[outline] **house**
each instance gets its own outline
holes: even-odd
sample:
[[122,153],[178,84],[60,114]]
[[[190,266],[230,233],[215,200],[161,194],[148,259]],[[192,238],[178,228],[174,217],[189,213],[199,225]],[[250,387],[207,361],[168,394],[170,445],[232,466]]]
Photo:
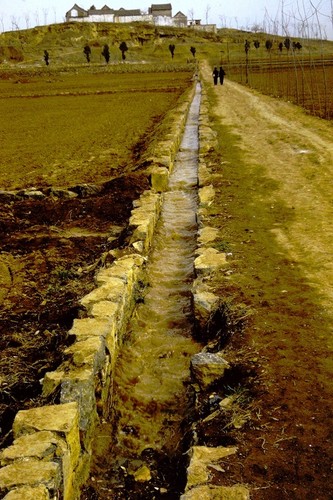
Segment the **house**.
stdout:
[[98,22],[98,20],[104,22],[113,22],[114,10],[110,8],[106,5],[101,9],[96,9],[93,5],[88,11],[88,17],[92,20],[90,21],[94,21]]
[[210,32],[216,33],[217,32],[216,28],[216,24],[201,24],[201,20],[197,19],[198,20],[192,20],[188,21],[188,27],[199,31]]
[[166,4],[151,4],[146,14],[139,9],[128,10],[123,8],[116,10],[104,5],[101,9],[97,9],[93,6],[86,10],[76,4],[66,13],[65,17],[67,22],[106,22],[119,23],[146,22],[161,26],[187,27],[187,17],[180,11],[172,18],[172,6],[170,2]]
[[201,26],[201,19],[193,19],[188,21],[188,25],[192,27],[195,26]]
[[67,22],[75,21],[82,22],[114,22],[114,10],[110,8],[106,5],[100,9],[96,9],[93,5],[88,11],[82,8],[75,4],[65,15]]
[[72,19],[79,20],[80,20],[88,16],[88,11],[85,10],[76,4],[74,4],[74,5],[66,14],[66,21],[68,22],[72,20]]
[[139,9],[127,10],[123,8],[118,9],[120,10],[114,11],[114,22],[119,23],[129,23],[137,21],[143,21],[143,15],[141,11]]
[[148,13],[152,18],[152,23],[156,25],[163,26],[173,26],[172,9],[172,8],[171,4],[152,4],[148,11]]
[[178,11],[176,15],[173,18],[173,25],[176,27],[187,27],[188,23],[187,17],[180,11]]
[[152,15],[154,17],[172,17],[172,6],[169,2],[169,4],[152,4],[148,11],[148,13]]

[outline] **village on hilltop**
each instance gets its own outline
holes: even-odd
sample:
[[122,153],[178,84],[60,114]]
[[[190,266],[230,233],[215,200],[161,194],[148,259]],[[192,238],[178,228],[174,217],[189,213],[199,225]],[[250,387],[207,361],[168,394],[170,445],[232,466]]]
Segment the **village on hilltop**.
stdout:
[[172,5],[169,3],[166,4],[152,4],[146,13],[138,9],[133,9],[129,10],[122,8],[118,10],[113,9],[105,5],[100,9],[96,9],[94,5],[86,10],[76,4],[66,13],[66,22],[102,22],[121,23],[144,22],[160,26],[185,27],[190,27],[204,31],[216,31],[216,24],[201,24],[201,20],[188,19],[186,15],[179,11],[172,17]]

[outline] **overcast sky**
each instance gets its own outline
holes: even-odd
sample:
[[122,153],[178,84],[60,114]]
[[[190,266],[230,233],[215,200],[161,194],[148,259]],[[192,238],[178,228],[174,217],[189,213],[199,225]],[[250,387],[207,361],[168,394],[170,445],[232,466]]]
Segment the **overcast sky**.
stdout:
[[[333,23],[332,18],[333,0],[237,0],[231,1],[211,0],[196,2],[192,0],[176,0],[171,2],[173,15],[180,11],[190,18],[201,19],[202,24],[214,23],[219,27],[224,27],[240,29],[252,29],[256,24],[268,32],[273,32],[279,30],[279,34],[293,36],[301,36],[303,32],[305,36],[316,37],[321,35],[333,41]],[[107,5],[111,8],[140,9],[146,12],[152,3],[162,4],[167,2],[155,0],[151,1],[139,0],[102,0],[98,1],[90,0],[77,1],[63,0],[0,0],[0,31],[13,29],[17,26],[22,29],[39,25],[65,21],[65,13],[76,3],[86,10],[94,4],[97,9]],[[280,32],[283,25],[285,32]]]

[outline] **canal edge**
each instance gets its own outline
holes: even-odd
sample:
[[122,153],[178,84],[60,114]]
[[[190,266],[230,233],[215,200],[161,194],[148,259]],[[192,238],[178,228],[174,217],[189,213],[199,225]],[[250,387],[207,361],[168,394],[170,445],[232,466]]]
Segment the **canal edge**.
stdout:
[[[214,279],[220,271],[228,268],[227,254],[214,248],[213,244],[218,235],[218,230],[210,225],[210,212],[208,208],[214,205],[215,192],[213,179],[209,166],[209,153],[217,148],[217,133],[211,128],[209,119],[210,105],[205,88],[205,82],[202,82],[199,127],[199,150],[198,173],[199,201],[197,219],[198,225],[197,255],[194,264],[196,278],[192,287],[195,320],[199,334],[205,331],[210,320],[219,307],[221,298],[216,292]],[[249,500],[250,492],[245,484],[236,484],[232,486],[220,486],[213,482],[211,471],[219,467],[218,463],[226,457],[237,453],[237,446],[229,446],[207,447],[194,444],[189,451],[189,464],[187,468],[187,481],[184,494],[181,496],[181,500],[200,500],[204,498],[218,498],[232,500]],[[214,370],[214,362],[217,355],[218,374],[216,378],[222,378],[224,369],[228,369],[228,362],[224,359],[222,350],[215,353],[208,359],[207,367],[211,361]],[[203,363],[207,363],[204,359],[207,354],[205,346],[202,352]],[[192,431],[195,436],[195,423]],[[202,388],[197,387],[198,394]],[[195,385],[195,375],[192,381]],[[194,372],[192,360],[192,374]]]

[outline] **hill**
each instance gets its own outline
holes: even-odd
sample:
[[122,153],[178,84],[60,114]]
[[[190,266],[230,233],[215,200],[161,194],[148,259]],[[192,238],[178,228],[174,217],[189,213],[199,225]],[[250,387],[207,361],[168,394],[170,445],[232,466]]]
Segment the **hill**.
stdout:
[[[225,61],[244,59],[245,54],[244,47],[245,40],[250,41],[251,53],[256,56],[260,53],[264,58],[278,51],[278,44],[284,41],[284,37],[262,33],[255,33],[229,29],[219,29],[217,33],[207,32],[191,28],[158,27],[141,23],[124,24],[106,23],[62,23],[3,33],[0,36],[0,63],[42,64],[44,50],[49,51],[51,64],[80,64],[85,62],[83,48],[87,43],[91,48],[91,63],[100,63],[104,61],[101,53],[103,45],[107,43],[110,49],[111,62],[121,62],[120,42],[125,41],[129,49],[126,55],[127,62],[169,62],[171,57],[168,47],[171,43],[175,45],[175,54],[174,61],[184,63],[193,58],[190,49],[193,45],[196,50],[196,59],[206,59],[212,64],[218,64]],[[303,53],[315,55],[332,54],[333,50],[333,42],[307,39],[296,39],[301,41]],[[265,47],[265,43],[268,39],[272,41],[273,47],[269,54]],[[259,41],[260,45],[259,51],[253,48],[253,41]]]

